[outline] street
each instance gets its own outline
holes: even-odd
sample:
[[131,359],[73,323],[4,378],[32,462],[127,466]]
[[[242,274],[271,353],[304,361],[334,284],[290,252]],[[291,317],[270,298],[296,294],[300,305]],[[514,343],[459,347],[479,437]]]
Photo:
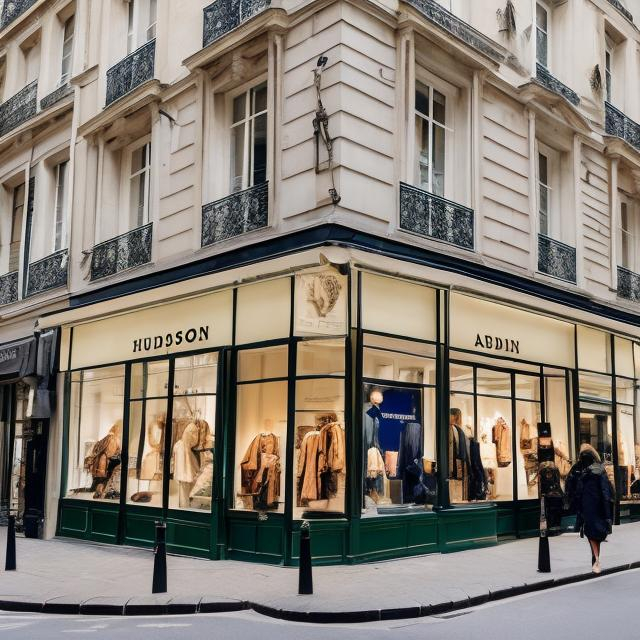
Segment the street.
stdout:
[[41,640],[75,637],[90,637],[92,633],[111,638],[143,639],[200,638],[241,638],[245,640],[265,640],[269,638],[305,640],[328,638],[355,640],[385,638],[411,638],[483,640],[538,640],[543,637],[547,640],[587,640],[599,638],[615,627],[617,640],[635,640],[639,637],[640,611],[637,605],[637,593],[640,586],[640,569],[601,578],[434,617],[351,625],[312,625],[286,622],[263,617],[251,611],[233,614],[151,617],[95,617],[0,613],[0,633],[3,638]]

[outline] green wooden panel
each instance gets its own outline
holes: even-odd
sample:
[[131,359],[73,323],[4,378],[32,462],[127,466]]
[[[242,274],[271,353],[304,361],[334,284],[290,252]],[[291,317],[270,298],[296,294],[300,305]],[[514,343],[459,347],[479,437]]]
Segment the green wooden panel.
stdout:
[[259,522],[255,514],[233,514],[228,517],[228,557],[234,559],[273,563],[282,563],[284,558],[284,543],[285,527],[284,518],[271,515],[268,522]]
[[90,535],[91,539],[102,542],[113,543],[117,543],[119,516],[119,510],[95,508],[91,508],[91,528]]
[[62,502],[60,509],[60,518],[58,534],[64,536],[86,538],[89,530],[89,514],[88,507],[81,504],[77,506],[72,506]]
[[[339,564],[346,561],[347,538],[349,523],[345,520],[315,521],[310,521],[311,551],[314,565],[322,565]],[[299,562],[300,532],[300,522],[294,522],[292,537],[292,565],[297,566]]]
[[172,553],[177,553],[187,555],[195,555],[203,557],[209,557],[211,550],[211,532],[209,524],[202,524],[180,520],[167,519],[167,531],[166,535],[167,543],[167,550]]
[[518,525],[518,521],[513,502],[507,502],[503,503],[497,503],[497,535],[508,537],[517,535]]
[[530,502],[520,503],[518,507],[517,516],[518,520],[517,524],[519,537],[528,537],[537,536],[539,532],[540,516],[539,501]]
[[149,547],[155,545],[155,522],[162,519],[160,510],[150,509],[147,511],[137,511],[127,509],[125,516],[125,544],[129,544],[135,546]]
[[497,508],[493,505],[483,505],[478,507],[459,507],[438,511],[439,539],[440,549],[443,553],[497,544]]

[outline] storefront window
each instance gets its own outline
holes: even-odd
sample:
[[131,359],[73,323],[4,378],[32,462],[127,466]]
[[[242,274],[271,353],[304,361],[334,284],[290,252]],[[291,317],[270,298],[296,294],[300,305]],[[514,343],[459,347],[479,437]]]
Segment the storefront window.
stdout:
[[[617,485],[622,499],[632,499],[633,494],[637,487],[632,487],[638,475],[638,471],[636,467],[634,433],[634,379],[618,377],[616,383],[616,408],[618,463],[616,471]],[[640,490],[635,492],[640,494]]]
[[120,496],[120,480],[122,437],[122,424],[124,401],[124,365],[78,371],[71,374],[71,398],[69,436],[69,452],[66,497],[95,500],[118,501]]
[[24,514],[25,506],[25,486],[26,456],[25,423],[27,419],[27,409],[29,393],[29,386],[22,382],[18,382],[15,386],[15,415],[13,449],[11,473],[9,509],[11,513],[16,514],[20,517]]
[[344,401],[345,344],[343,339],[319,340],[298,342],[297,362],[295,433],[295,468],[293,492],[295,496],[294,518],[313,516],[314,512],[344,513],[347,464],[344,412]]
[[436,376],[435,349],[432,345],[366,334],[363,358],[363,462],[364,476],[363,515],[368,516],[425,510],[434,504],[436,496],[435,418],[435,380]]
[[243,350],[238,353],[238,375],[236,415],[235,470],[234,492],[236,509],[247,510],[284,512],[284,495],[282,480],[285,474],[287,419],[287,346]]
[[569,416],[573,406],[571,400],[569,375],[566,370],[544,367],[544,376],[545,421],[551,424],[552,441],[554,449],[554,460],[559,472],[563,487],[572,465],[577,458],[572,435],[571,425],[573,421]]

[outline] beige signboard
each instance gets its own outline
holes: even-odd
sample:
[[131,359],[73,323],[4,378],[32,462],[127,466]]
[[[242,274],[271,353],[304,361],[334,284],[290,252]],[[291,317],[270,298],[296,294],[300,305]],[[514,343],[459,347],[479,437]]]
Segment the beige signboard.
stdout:
[[218,347],[232,343],[233,293],[229,290],[158,306],[79,325],[73,328],[72,343],[71,368],[81,368],[187,351]]
[[452,348],[456,348],[515,359],[570,368],[575,368],[575,333],[573,324],[522,310],[460,294],[452,293],[451,298],[450,329],[450,341]]

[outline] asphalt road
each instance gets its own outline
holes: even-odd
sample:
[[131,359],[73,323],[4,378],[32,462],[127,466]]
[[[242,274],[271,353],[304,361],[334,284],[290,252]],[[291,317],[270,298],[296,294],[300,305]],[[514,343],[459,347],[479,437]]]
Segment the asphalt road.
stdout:
[[598,640],[612,636],[619,640],[638,640],[640,636],[640,607],[637,602],[640,585],[640,569],[547,591],[536,593],[436,617],[352,625],[313,625],[284,622],[263,617],[254,612],[166,617],[101,617],[0,613],[0,638],[42,640],[79,637],[137,640],[142,639],[213,639],[241,638],[245,640],[312,640],[329,638],[339,640],[417,639],[514,640]]

